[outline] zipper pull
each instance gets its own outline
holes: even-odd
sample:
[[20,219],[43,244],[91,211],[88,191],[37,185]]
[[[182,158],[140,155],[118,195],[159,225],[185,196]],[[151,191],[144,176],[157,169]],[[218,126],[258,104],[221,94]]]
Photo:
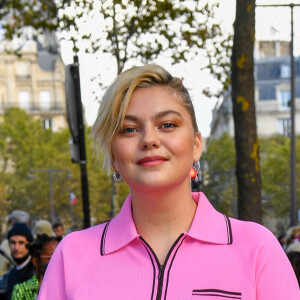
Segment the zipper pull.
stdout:
[[159,268],[158,281],[161,277],[163,266],[162,265],[159,265]]

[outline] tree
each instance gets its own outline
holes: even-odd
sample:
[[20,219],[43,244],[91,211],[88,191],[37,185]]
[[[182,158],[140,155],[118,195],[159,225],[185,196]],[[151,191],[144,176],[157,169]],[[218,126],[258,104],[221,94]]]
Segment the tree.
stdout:
[[117,74],[121,72],[128,61],[134,59],[144,63],[156,59],[159,55],[163,54],[172,59],[174,63],[191,59],[195,54],[202,53],[211,58],[218,58],[222,56],[219,51],[225,47],[228,37],[222,35],[220,27],[214,19],[214,11],[218,4],[216,1],[192,1],[178,0],[174,1],[168,0],[151,0],[147,1],[141,0],[105,0],[101,2],[100,12],[103,17],[105,36],[94,40],[90,33],[84,37],[92,40],[92,46],[90,49],[94,52],[99,50],[110,54],[116,59],[117,69]]
[[[282,135],[275,135],[267,138],[263,138],[259,139],[261,162],[262,192],[262,209],[264,220],[267,216],[276,219],[277,227],[285,230],[288,225],[290,203],[289,182],[290,164],[289,166],[290,144],[290,139]],[[211,201],[214,206],[220,211],[230,216],[236,216],[236,184],[234,175],[235,165],[235,155],[234,138],[229,137],[226,133],[218,139],[208,139],[206,153],[203,154],[202,159],[207,167],[205,173],[205,182],[204,191]],[[295,166],[300,173],[300,157]],[[300,199],[300,188],[297,192],[298,199]],[[298,151],[300,151],[300,143],[297,142]],[[300,178],[298,178],[299,184],[300,186]],[[300,136],[297,140],[300,142]],[[300,205],[300,200],[297,204]]]
[[207,170],[205,174],[205,182],[204,191],[216,209],[227,215],[236,217],[236,179],[234,175],[235,161],[235,151],[233,138],[231,138],[226,132],[220,139],[209,139],[207,142],[207,148],[206,153],[202,156],[202,160],[204,160],[207,166]]
[[233,113],[235,129],[236,163],[236,171],[238,191],[238,218],[246,220],[251,220],[262,223],[261,194],[261,181],[260,172],[259,149],[256,126],[255,107],[254,92],[253,57],[255,33],[255,0],[236,0],[236,17],[234,25],[234,37],[232,55],[232,91]]
[[[15,53],[19,53],[18,51],[22,46],[23,42],[29,38],[35,38],[47,32],[51,32],[55,33],[64,31],[71,32],[78,31],[78,19],[92,11],[93,7],[93,1],[89,0],[45,0],[41,1],[35,0],[1,0],[0,5],[0,18],[2,27],[4,31],[4,35],[7,40],[11,40],[15,37],[21,38],[23,40]],[[69,37],[74,43],[74,49],[75,47],[75,41],[74,37]]]
[[[38,169],[42,169],[57,168],[62,148],[52,144],[54,135],[51,131],[43,129],[42,122],[33,119],[20,109],[13,108],[5,111],[3,122],[0,123],[0,142],[1,171],[3,175],[2,182],[7,188],[7,203],[6,212],[22,207],[32,214],[38,214],[40,218],[44,218],[48,214],[49,208],[49,195],[48,174],[34,174],[34,179],[29,178],[31,168]],[[65,194],[53,195],[58,197],[68,199],[68,189]],[[57,190],[58,180],[54,182],[54,190]]]
[[[290,139],[287,137],[279,135],[275,135],[267,139],[265,138],[260,141],[261,157],[261,171],[262,177],[263,199],[263,209],[264,215],[270,215],[285,220],[289,219],[290,205],[290,166],[289,162],[290,156]],[[300,172],[300,159],[298,158],[296,165],[296,169]],[[298,136],[297,150],[300,151],[300,147],[299,143],[300,139]],[[300,188],[297,191],[297,199],[300,199]],[[298,178],[298,187],[300,183],[300,178]],[[298,200],[298,206],[300,203]]]
[[[78,203],[72,206],[74,220],[71,224],[81,228],[82,220],[82,208],[80,182],[80,173],[77,165],[73,164],[70,158],[68,140],[70,136],[69,130],[65,129],[55,133],[43,128],[41,120],[34,120],[23,110],[16,108],[12,108],[5,111],[4,118],[0,125],[0,200],[1,218],[3,218],[13,210],[22,208],[30,213],[33,219],[50,219],[49,184],[49,169],[62,170],[54,173],[53,185],[55,210],[56,218],[62,221],[68,227],[71,223],[69,191],[73,191],[78,199]],[[87,140],[87,158],[88,162],[91,210],[91,217],[94,223],[99,223],[109,219],[110,203],[110,179],[104,171],[97,167],[96,160],[93,154],[92,141]],[[118,187],[116,198],[124,200],[127,192]],[[72,178],[66,178],[69,170]],[[38,170],[31,173],[31,169]],[[118,201],[118,208],[122,205]]]

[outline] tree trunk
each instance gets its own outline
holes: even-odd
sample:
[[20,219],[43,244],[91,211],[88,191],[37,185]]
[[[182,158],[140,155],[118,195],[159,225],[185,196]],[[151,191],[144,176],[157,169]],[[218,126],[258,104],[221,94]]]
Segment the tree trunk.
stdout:
[[236,0],[236,17],[234,25],[234,37],[232,59],[232,91],[233,113],[235,128],[236,166],[236,171],[238,190],[238,218],[244,220],[250,220],[261,223],[262,221],[261,196],[261,183],[259,159],[259,154],[256,125],[255,106],[254,90],[253,57],[255,34],[255,0]]

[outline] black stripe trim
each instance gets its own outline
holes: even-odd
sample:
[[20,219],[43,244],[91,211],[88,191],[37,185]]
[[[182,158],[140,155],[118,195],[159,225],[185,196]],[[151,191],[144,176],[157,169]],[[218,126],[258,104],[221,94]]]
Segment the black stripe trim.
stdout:
[[157,298],[155,299],[159,300],[161,299],[162,289],[164,278],[164,273],[166,265],[170,256],[173,251],[173,250],[184,234],[182,233],[177,239],[172,246],[169,251],[167,255],[164,263],[161,270],[161,277],[159,281],[158,291],[157,294]]
[[107,222],[104,229],[102,234],[100,248],[100,252],[101,256],[104,256],[105,254],[105,241],[108,228],[109,224],[110,224],[111,220]]
[[214,294],[200,294],[194,293],[191,295],[196,296],[204,296],[215,297],[215,296],[219,298],[220,297],[230,299],[242,299],[241,297],[225,296],[226,295]]
[[223,215],[225,219],[226,223],[227,231],[228,240],[228,244],[231,245],[233,243],[233,239],[231,225],[230,219],[225,215]]
[[160,263],[155,253],[149,244],[140,236],[139,237],[151,252],[152,253],[154,258],[155,258],[158,268],[160,267]]
[[178,246],[174,254],[172,259],[168,270],[166,284],[165,291],[165,295],[164,299],[166,300],[168,287],[169,277],[171,268],[176,255],[179,249],[186,237],[186,235],[182,240],[180,244]]
[[147,246],[144,242],[142,238],[140,238],[142,242],[142,243],[146,250],[151,260],[151,261],[153,268],[153,282],[152,287],[151,300],[153,299],[154,293],[155,281],[156,275],[156,271],[153,259],[150,252],[147,247]]
[[194,292],[199,293],[210,293],[210,292],[223,294],[232,295],[240,296],[243,294],[240,292],[233,292],[227,291],[216,289],[196,289],[198,290],[193,290],[193,294]]
[[161,269],[160,268],[160,263],[155,253],[148,243],[140,236],[139,238],[141,239],[151,252],[157,263],[159,269],[160,269],[159,273],[159,277],[158,284],[156,300],[160,300],[161,298],[162,288],[164,277],[164,273],[167,262],[173,250],[184,234],[182,233],[176,240],[173,244],[169,251],[167,255],[164,263]]

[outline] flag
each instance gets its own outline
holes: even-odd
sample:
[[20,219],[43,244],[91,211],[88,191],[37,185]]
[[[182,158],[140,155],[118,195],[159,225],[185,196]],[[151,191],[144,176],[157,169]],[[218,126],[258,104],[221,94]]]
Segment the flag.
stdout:
[[73,191],[70,191],[69,197],[70,199],[70,203],[73,205],[77,203],[78,201],[78,200],[75,195]]

